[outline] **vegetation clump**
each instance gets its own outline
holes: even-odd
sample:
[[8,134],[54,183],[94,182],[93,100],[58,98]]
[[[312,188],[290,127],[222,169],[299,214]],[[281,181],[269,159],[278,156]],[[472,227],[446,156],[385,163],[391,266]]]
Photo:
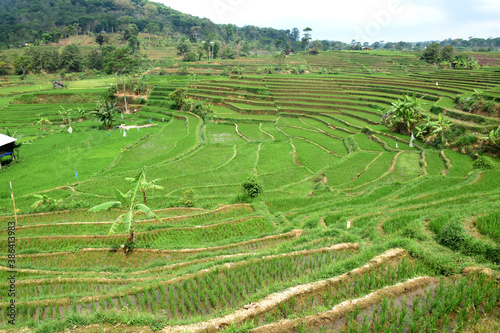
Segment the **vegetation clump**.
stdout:
[[260,181],[256,175],[252,175],[245,181],[241,184],[242,187],[245,193],[251,198],[257,198],[263,191],[263,187]]
[[497,168],[497,164],[493,159],[486,155],[481,155],[477,157],[477,158],[473,163],[473,167],[476,169],[492,170]]
[[89,114],[94,116],[96,120],[100,121],[105,129],[110,129],[113,127],[113,123],[115,119],[115,115],[118,113],[119,109],[116,102],[112,102],[108,100],[100,100],[97,104],[93,110],[91,110]]
[[482,241],[467,234],[463,224],[452,221],[445,224],[439,233],[437,237],[439,243],[452,249],[468,255],[472,255],[481,257],[494,263],[500,263],[500,246],[485,242]]
[[195,197],[195,193],[193,189],[189,189],[183,192],[182,198],[180,202],[180,205],[184,207],[194,207],[196,198]]

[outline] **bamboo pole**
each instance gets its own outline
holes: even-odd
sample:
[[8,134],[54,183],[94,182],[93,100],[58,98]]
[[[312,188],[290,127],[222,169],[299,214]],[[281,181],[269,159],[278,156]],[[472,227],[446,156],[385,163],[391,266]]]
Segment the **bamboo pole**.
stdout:
[[14,212],[15,222],[15,227],[17,227],[17,213],[15,205],[15,200],[13,192],[12,182],[10,180],[9,184],[10,183],[11,198],[12,198]]

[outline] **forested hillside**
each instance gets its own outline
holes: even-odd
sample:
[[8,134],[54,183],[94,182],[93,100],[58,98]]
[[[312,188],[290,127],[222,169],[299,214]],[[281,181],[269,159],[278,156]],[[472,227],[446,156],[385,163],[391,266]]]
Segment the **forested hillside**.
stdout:
[[288,43],[292,43],[298,40],[298,29],[291,30],[278,30],[270,28],[261,28],[253,26],[237,27],[233,25],[218,25],[207,19],[203,19],[179,12],[165,5],[145,0],[1,0],[0,5],[0,45],[4,47],[17,47],[22,44],[39,41],[53,42],[65,37],[85,33],[116,32],[126,30],[132,23],[141,32],[173,37],[189,36],[195,38],[218,39],[228,41],[238,38],[246,41],[257,40],[262,46],[274,44],[277,40]]

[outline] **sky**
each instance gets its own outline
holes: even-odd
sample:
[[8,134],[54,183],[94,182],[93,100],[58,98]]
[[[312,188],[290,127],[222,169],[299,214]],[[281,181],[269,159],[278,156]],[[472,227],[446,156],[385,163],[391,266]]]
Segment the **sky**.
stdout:
[[312,39],[341,41],[349,43],[354,39],[360,43],[377,41],[392,42],[404,41],[413,42],[475,37],[481,38],[500,37],[500,0],[341,0],[308,0],[304,1],[294,0],[281,1],[269,0],[153,0],[185,13],[204,18],[210,18],[214,23],[227,24],[234,24],[238,26],[253,25],[261,27],[272,27],[278,29],[291,29],[296,27],[301,31],[307,27],[312,28]]

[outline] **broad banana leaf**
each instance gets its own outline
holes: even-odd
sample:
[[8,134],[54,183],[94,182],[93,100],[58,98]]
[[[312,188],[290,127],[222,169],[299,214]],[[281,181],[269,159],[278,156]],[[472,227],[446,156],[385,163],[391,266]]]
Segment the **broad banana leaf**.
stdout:
[[124,216],[127,214],[122,214],[115,220],[109,232],[108,231],[108,235],[111,235],[116,234],[120,226],[120,224],[124,222]]
[[96,212],[113,208],[120,208],[121,206],[121,202],[117,201],[112,201],[114,202],[108,202],[97,205],[89,209],[88,212]]
[[150,208],[143,204],[139,204],[135,205],[135,210],[141,211],[142,212],[146,214],[147,214],[148,217],[153,217],[159,221],[161,221],[161,220]]
[[129,233],[131,228],[132,228],[132,224],[134,219],[133,211],[130,211],[124,214],[123,222],[125,223],[126,230],[126,233]]
[[120,201],[123,206],[128,208],[131,205],[130,200],[130,191],[129,191],[125,194],[119,190],[117,189],[115,189],[115,197],[116,197],[118,201]]

